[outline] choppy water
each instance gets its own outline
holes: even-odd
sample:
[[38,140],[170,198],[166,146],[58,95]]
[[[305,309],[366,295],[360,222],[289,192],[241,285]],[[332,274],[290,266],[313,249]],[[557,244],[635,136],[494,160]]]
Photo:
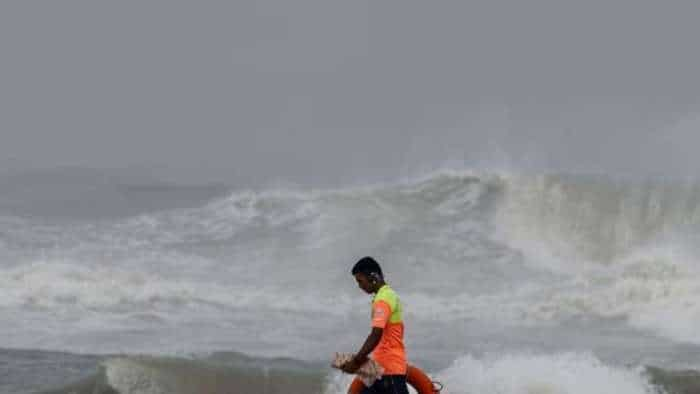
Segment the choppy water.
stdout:
[[[278,392],[275,385],[302,385],[289,392],[343,393],[348,379],[324,367],[334,351],[353,351],[367,335],[368,298],[355,285],[348,269],[360,256],[374,255],[405,302],[409,358],[445,383],[447,393],[653,393],[655,382],[670,390],[694,374],[677,372],[698,369],[700,290],[697,238],[700,235],[700,184],[691,182],[634,181],[585,176],[441,172],[397,183],[369,185],[336,190],[236,190],[148,188],[148,195],[124,193],[110,181],[97,186],[97,192],[60,194],[71,210],[63,212],[61,203],[22,204],[22,192],[12,188],[11,204],[0,201],[0,344],[5,378],[0,379],[0,392],[63,390],[71,382],[82,382],[77,392],[94,392],[96,385],[122,393],[216,392],[216,382],[227,382],[233,392]],[[242,352],[266,365],[258,372],[242,373],[239,355],[216,360],[216,352]],[[246,375],[268,391],[233,391]],[[95,196],[107,196],[120,203],[95,210]],[[273,368],[266,357],[298,360]],[[276,368],[285,372],[278,379],[264,372]]]

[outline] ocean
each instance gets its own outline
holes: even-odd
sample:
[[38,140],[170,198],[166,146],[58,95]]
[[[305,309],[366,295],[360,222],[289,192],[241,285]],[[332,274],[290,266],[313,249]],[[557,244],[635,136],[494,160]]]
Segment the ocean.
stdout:
[[354,262],[367,254],[376,258],[404,304],[408,359],[444,385],[443,394],[700,393],[700,241],[700,182],[565,174],[515,174],[480,171],[446,170],[395,181],[330,188],[275,187],[246,189],[220,185],[180,186],[142,180],[136,183],[89,174],[62,174],[48,185],[45,178],[21,175],[0,183],[0,393],[117,393],[121,394],[200,393],[344,393],[351,378],[329,367],[334,352],[356,352],[369,331],[369,300],[349,273]]

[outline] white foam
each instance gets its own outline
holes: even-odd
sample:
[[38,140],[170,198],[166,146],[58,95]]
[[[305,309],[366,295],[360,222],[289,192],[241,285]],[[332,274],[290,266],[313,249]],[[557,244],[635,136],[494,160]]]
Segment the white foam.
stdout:
[[346,314],[353,305],[353,301],[342,295],[332,296],[333,308],[328,309],[318,303],[321,298],[329,300],[328,296],[312,291],[299,291],[292,297],[280,296],[280,290],[249,284],[218,284],[207,280],[175,273],[168,275],[116,266],[89,266],[73,261],[40,261],[0,270],[0,306],[13,307],[37,307],[57,311],[69,309],[108,313],[121,311],[127,313],[152,312],[160,310],[174,313],[173,305],[178,309],[187,309],[190,304],[194,310],[204,304],[212,304],[227,308],[264,308],[283,311],[310,312],[318,311],[338,315]]
[[169,381],[160,371],[138,363],[127,358],[113,358],[104,362],[105,373],[108,384],[119,393],[138,394],[169,394],[177,392],[175,381]]
[[582,270],[579,274],[548,288],[544,286],[529,297],[529,304],[522,303],[523,316],[534,321],[556,321],[573,317],[625,318],[632,326],[681,342],[700,343],[700,336],[696,329],[700,323],[700,275],[692,264],[692,257],[680,255],[657,249],[649,249],[635,254],[610,266],[588,266],[588,270]]
[[478,358],[467,355],[455,361],[451,367],[437,374],[435,378],[443,383],[445,388],[441,394],[464,394],[481,393],[504,394],[588,394],[592,393],[603,394],[646,394],[657,393],[642,374],[641,370],[636,370],[607,365],[590,354],[563,353],[552,355],[533,355],[521,354],[494,356]]

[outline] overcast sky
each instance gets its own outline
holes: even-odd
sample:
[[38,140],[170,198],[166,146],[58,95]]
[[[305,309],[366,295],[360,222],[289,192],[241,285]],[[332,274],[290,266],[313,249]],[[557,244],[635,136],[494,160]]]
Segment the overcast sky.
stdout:
[[700,3],[660,1],[311,1],[307,0],[203,1],[7,1],[0,2],[0,164],[9,167],[150,167],[186,180],[284,179],[320,183],[397,176],[440,165],[527,168],[618,173],[693,174],[700,165],[700,117],[700,22]]

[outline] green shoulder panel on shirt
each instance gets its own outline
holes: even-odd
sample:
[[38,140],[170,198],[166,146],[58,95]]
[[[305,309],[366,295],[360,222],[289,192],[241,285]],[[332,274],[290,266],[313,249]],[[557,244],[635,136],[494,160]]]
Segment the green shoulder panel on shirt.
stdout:
[[392,289],[387,285],[383,285],[379,290],[375,296],[373,302],[381,301],[385,301],[389,305],[391,309],[391,315],[388,323],[398,323],[402,322],[402,309],[399,297],[398,296],[393,289]]

